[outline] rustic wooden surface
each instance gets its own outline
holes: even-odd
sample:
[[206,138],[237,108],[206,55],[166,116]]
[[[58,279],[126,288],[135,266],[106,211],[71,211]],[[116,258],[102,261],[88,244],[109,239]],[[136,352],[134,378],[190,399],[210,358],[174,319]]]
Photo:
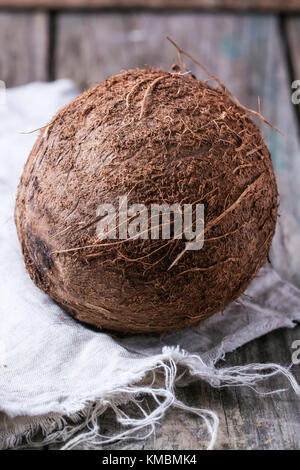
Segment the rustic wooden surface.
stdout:
[[[300,78],[298,45],[300,38],[299,18],[280,18],[275,15],[252,15],[150,12],[124,14],[118,13],[57,13],[50,21],[51,42],[47,36],[47,14],[38,14],[43,27],[37,28],[36,13],[30,12],[25,18],[23,12],[18,18],[13,14],[0,13],[0,77],[12,85],[35,79],[67,77],[74,79],[80,88],[85,88],[93,82],[102,80],[123,68],[142,66],[146,64],[167,68],[177,58],[174,49],[164,38],[168,34],[201,61],[227,85],[245,105],[257,109],[257,95],[261,97],[264,115],[285,132],[287,138],[279,140],[278,135],[265,129],[265,136],[272,151],[275,167],[281,168],[284,160],[300,157],[297,115],[290,99],[292,79]],[[217,444],[217,449],[300,449],[300,402],[290,389],[280,395],[263,397],[248,389],[243,388],[215,390],[202,383],[198,382],[178,391],[180,399],[190,405],[215,409],[221,420],[220,431]],[[200,449],[204,447],[207,437],[200,419],[170,410],[157,430],[156,437],[151,437],[145,441],[135,441],[114,444],[110,449]],[[300,325],[293,329],[284,329],[271,333],[248,344],[227,356],[226,365],[235,365],[253,362],[277,362],[286,366],[291,362],[291,343],[300,337]],[[17,35],[23,58],[12,45],[4,53],[2,45],[13,43],[13,34]],[[35,46],[32,38],[41,35],[42,51],[32,51]],[[287,385],[284,379],[274,378],[271,387],[278,388]],[[283,276],[288,277],[289,257],[294,254],[287,252],[287,266],[280,266]],[[104,418],[104,426],[113,420],[113,415],[108,412]],[[292,367],[294,374],[300,381],[300,365]],[[187,63],[199,77],[204,77],[193,64]],[[42,59],[38,64],[38,52]],[[154,405],[149,400],[149,407]]]
[[261,10],[266,10],[293,11],[300,10],[300,5],[299,0],[209,0],[0,0],[0,6],[12,8],[32,8],[39,7],[59,9],[61,8],[66,9],[83,8],[87,9],[102,8],[106,7],[110,8],[114,7],[129,8],[135,7],[168,8],[185,8],[189,7],[198,8],[220,9]]
[[300,16],[296,17],[290,17],[286,20],[286,24],[287,36],[289,43],[289,48],[291,56],[292,64],[294,69],[295,79],[300,79],[300,50],[299,46],[300,32]]
[[[288,390],[280,395],[263,397],[250,390],[239,388],[230,388],[218,391],[205,384],[198,382],[179,391],[179,398],[184,402],[196,407],[212,409],[217,412],[220,419],[220,429],[215,449],[251,450],[258,449],[300,449],[300,400]],[[113,449],[188,449],[203,449],[207,443],[207,435],[202,420],[191,415],[180,413],[175,409],[168,412],[161,426],[157,428],[156,438],[152,437],[145,442],[117,443],[109,448]],[[293,330],[281,330],[269,334],[248,344],[227,356],[226,365],[238,365],[256,361],[265,362],[269,360],[287,365],[290,361],[290,347],[294,339],[300,338],[300,327]],[[274,388],[285,388],[284,380],[275,380],[271,383]],[[293,370],[300,380],[299,371],[296,365]],[[267,389],[262,386],[261,391]]]
[[7,13],[9,12],[0,12],[0,72],[1,80],[4,80],[8,86],[15,86],[38,80],[43,81],[47,80],[48,76],[48,56],[49,46],[48,23],[48,16],[40,12],[35,13],[23,12]]
[[[270,386],[275,389],[287,387],[287,391],[277,395],[263,397],[246,388],[226,388],[222,390],[212,389],[209,385],[199,382],[178,390],[178,398],[190,406],[212,409],[218,414],[220,421],[219,432],[215,450],[300,450],[300,401],[288,388],[287,382],[283,379],[275,379],[270,383],[258,387],[258,391],[267,391]],[[107,450],[183,450],[201,450],[205,448],[208,442],[206,428],[201,419],[171,408],[166,414],[164,420],[157,426],[155,435],[145,440],[118,442],[103,448]],[[234,352],[227,355],[226,365],[239,365],[257,361],[264,362],[271,360],[278,363],[288,365],[291,360],[291,345],[293,341],[300,338],[300,326],[293,329],[278,330],[247,344]],[[111,434],[114,417],[113,412],[106,412],[101,419],[101,431],[105,434]],[[299,365],[292,368],[294,374],[300,381]],[[136,416],[134,410],[129,407],[125,407],[126,413]],[[148,398],[147,402],[149,409],[153,409],[153,402]],[[57,449],[60,447],[52,444],[49,449]],[[114,430],[121,431],[117,424]]]

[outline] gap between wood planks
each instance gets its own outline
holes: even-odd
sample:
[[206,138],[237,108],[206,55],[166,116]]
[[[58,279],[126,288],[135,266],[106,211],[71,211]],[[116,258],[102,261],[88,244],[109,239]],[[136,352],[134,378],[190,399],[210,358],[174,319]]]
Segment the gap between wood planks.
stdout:
[[[293,59],[292,54],[292,49],[293,45],[288,33],[288,20],[294,19],[291,15],[281,14],[279,16],[279,30],[283,47],[284,54],[286,62],[286,66],[288,74],[290,86],[294,80],[300,80],[300,76],[297,76],[296,69]],[[291,103],[294,111],[293,111],[296,119],[298,132],[298,136],[300,139],[300,105],[292,105],[292,101]],[[300,16],[297,17],[298,21],[300,21]],[[291,95],[293,90],[291,89]]]
[[56,51],[57,29],[57,12],[53,10],[48,12],[48,32],[49,38],[48,42],[49,46],[48,53],[48,68],[47,73],[49,81],[53,81],[56,79],[55,58]]

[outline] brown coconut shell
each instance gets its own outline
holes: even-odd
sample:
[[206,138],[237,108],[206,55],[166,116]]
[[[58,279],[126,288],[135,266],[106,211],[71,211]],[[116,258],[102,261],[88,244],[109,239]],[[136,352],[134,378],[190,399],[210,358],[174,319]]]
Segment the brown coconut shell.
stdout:
[[[27,269],[35,284],[79,320],[103,328],[125,332],[163,332],[184,328],[224,309],[244,291],[266,259],[274,232],[277,213],[277,190],[270,155],[257,128],[247,113],[222,92],[186,75],[153,69],[136,69],[115,76],[80,95],[57,114],[39,136],[28,159],[19,185],[15,211],[15,221]],[[185,240],[155,240],[99,241],[96,235],[96,208],[103,203],[117,204],[119,196],[127,194],[129,203],[192,203],[203,203],[205,207],[205,243],[200,251],[186,251],[170,270],[171,265],[185,247]]]

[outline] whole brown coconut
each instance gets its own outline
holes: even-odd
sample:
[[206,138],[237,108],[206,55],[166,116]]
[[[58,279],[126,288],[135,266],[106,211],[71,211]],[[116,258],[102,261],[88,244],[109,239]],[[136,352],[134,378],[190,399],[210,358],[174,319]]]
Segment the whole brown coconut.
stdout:
[[[27,269],[33,281],[78,320],[103,328],[125,332],[164,332],[187,327],[223,309],[243,292],[266,259],[275,227],[277,212],[277,190],[270,155],[255,125],[246,112],[224,93],[186,75],[153,69],[138,69],[119,74],[83,93],[59,112],[41,133],[28,159],[19,186],[15,211],[15,221]],[[148,206],[153,203],[203,203],[205,208],[205,241],[202,250],[183,252],[186,240],[98,240],[96,233],[96,208],[103,203],[118,204],[119,196],[128,194],[128,203],[142,203]]]

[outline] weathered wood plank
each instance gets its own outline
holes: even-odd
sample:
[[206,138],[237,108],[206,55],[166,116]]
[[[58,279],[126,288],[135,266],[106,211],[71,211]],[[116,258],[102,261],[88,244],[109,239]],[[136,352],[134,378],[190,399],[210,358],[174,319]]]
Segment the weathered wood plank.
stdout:
[[19,8],[30,8],[41,7],[45,8],[66,9],[83,8],[87,9],[91,8],[120,7],[124,8],[141,7],[164,8],[206,8],[215,9],[219,8],[226,9],[251,10],[292,11],[299,11],[300,7],[299,0],[285,0],[283,3],[282,0],[0,0],[0,7]]
[[287,36],[292,64],[295,75],[292,80],[300,79],[300,52],[299,48],[300,40],[300,17],[288,17],[285,22],[285,27],[287,32]]
[[[212,409],[217,413],[220,419],[220,426],[216,446],[216,450],[300,450],[300,401],[290,389],[280,394],[264,396],[257,394],[252,389],[242,388],[236,388],[214,389],[200,381],[177,391],[178,398],[188,405],[200,408]],[[152,450],[201,450],[207,447],[208,437],[203,421],[199,418],[171,408],[156,429],[156,434],[145,440],[136,440],[122,441],[103,447],[108,450]],[[300,325],[292,330],[285,329],[276,331],[245,345],[226,357],[226,366],[243,364],[256,361],[267,362],[271,359],[275,362],[287,365],[291,362],[291,345],[293,341],[300,338]],[[121,427],[115,423],[114,413],[108,410],[101,418],[101,432],[110,436],[113,430],[121,432]],[[288,388],[286,381],[282,377],[256,387],[260,393],[268,391],[270,386],[274,389]],[[300,365],[293,367],[292,372],[300,381]],[[130,405],[124,408],[129,415],[137,417],[135,411]],[[154,408],[154,402],[147,398],[143,403],[147,402],[150,411]],[[58,449],[59,445],[51,445],[49,449]]]
[[[218,415],[220,419],[220,429],[216,449],[250,450],[259,449],[300,449],[300,403],[296,396],[289,390],[279,395],[261,397],[252,390],[244,388],[229,388],[221,390],[216,390],[205,384],[198,382],[179,391],[179,397],[183,402],[195,407],[213,409]],[[161,425],[158,426],[156,434],[144,442],[129,442],[119,443],[109,446],[110,449],[183,449],[192,450],[205,448],[207,441],[207,434],[203,422],[199,418],[172,409],[167,414]],[[300,337],[300,326],[293,330],[279,330],[254,341],[227,356],[226,365],[239,365],[256,361],[267,362],[272,357],[272,361],[287,365],[291,360],[291,343]],[[281,378],[271,382],[273,389],[286,387],[285,380]],[[293,370],[295,375],[300,379],[299,366],[295,366]],[[267,391],[266,384],[258,387],[258,391]]]
[[18,12],[11,13],[5,12],[0,12],[0,79],[4,81],[7,87],[21,85],[33,81],[44,81],[48,79],[48,52],[49,48],[48,27],[48,16],[46,13]]

